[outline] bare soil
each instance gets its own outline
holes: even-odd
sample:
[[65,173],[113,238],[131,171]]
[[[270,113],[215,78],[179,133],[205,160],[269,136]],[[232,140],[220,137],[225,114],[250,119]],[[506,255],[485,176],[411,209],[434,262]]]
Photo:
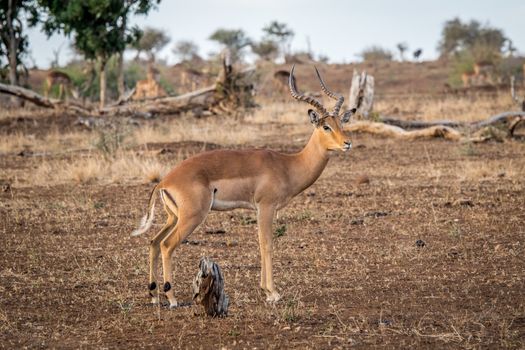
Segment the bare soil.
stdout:
[[[274,265],[275,281],[284,299],[270,306],[258,288],[260,263],[254,212],[241,210],[210,214],[207,219],[174,254],[175,292],[181,301],[190,301],[190,286],[201,256],[209,256],[221,266],[231,303],[229,316],[220,320],[195,315],[192,306],[172,310],[150,306],[147,294],[149,237],[129,237],[144,212],[152,184],[126,183],[47,186],[43,183],[18,188],[1,175],[0,210],[0,348],[64,348],[298,348],[325,349],[374,346],[389,348],[525,347],[525,211],[525,178],[511,169],[525,169],[525,144],[514,141],[467,146],[438,140],[405,142],[354,135],[354,149],[346,154],[335,154],[321,178],[280,213],[276,223]],[[22,168],[32,172],[42,159],[12,154],[0,155],[1,169]],[[259,143],[287,152],[299,149],[295,140],[273,138]],[[202,148],[201,144],[149,144],[152,149]],[[464,164],[482,165],[493,171],[477,174]],[[175,152],[161,152],[163,161],[174,164]],[[162,224],[162,210],[158,210],[152,235]]]

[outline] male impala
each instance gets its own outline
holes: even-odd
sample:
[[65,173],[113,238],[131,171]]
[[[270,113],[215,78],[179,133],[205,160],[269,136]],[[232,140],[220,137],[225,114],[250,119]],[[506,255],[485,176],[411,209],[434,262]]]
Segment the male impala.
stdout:
[[290,72],[289,87],[293,98],[309,103],[315,110],[309,109],[308,114],[315,128],[306,146],[300,152],[293,154],[286,154],[264,149],[238,150],[215,150],[199,154],[183,161],[170,172],[153,190],[150,197],[148,211],[142,220],[141,226],[132,233],[133,237],[147,231],[152,225],[156,195],[159,193],[168,217],[165,225],[150,242],[150,281],[149,288],[153,303],[159,302],[156,296],[157,263],[159,252],[162,254],[164,290],[172,308],[178,305],[172,288],[172,269],[171,258],[174,250],[205,218],[210,210],[229,210],[237,208],[257,210],[258,230],[261,259],[261,276],[260,287],[267,293],[267,301],[272,302],[278,301],[280,297],[274,285],[272,270],[272,223],[276,211],[284,207],[294,197],[313,184],[323,171],[329,159],[329,151],[334,150],[348,151],[352,144],[342,130],[342,124],[348,121],[355,109],[339,114],[344,100],[343,96],[333,93],[327,89],[319,73],[316,69],[322,90],[331,98],[338,100],[330,113],[320,102],[313,98],[299,93],[295,87],[294,66]]

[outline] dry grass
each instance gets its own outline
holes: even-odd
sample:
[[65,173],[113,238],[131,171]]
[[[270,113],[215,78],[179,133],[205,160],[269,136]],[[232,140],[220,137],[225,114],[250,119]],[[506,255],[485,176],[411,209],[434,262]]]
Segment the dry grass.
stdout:
[[408,119],[427,120],[441,120],[446,119],[467,122],[482,120],[500,112],[515,109],[515,104],[508,93],[500,93],[495,96],[478,95],[470,96],[455,96],[453,95],[435,98],[430,96],[427,97],[415,96],[402,99],[396,98],[377,99],[374,105],[374,109],[381,114],[390,115],[398,115]]
[[468,181],[495,180],[499,178],[504,178],[514,180],[518,180],[525,172],[525,163],[521,161],[516,162],[511,160],[501,161],[493,161],[489,163],[483,160],[478,160],[474,161],[468,161],[462,162],[461,166],[457,167],[455,175],[461,181]]
[[32,134],[26,134],[19,132],[13,134],[2,136],[0,139],[0,153],[17,153],[23,150],[28,150],[34,152],[53,152],[58,153],[66,151],[78,150],[90,148],[94,145],[96,137],[94,134],[86,132],[78,132],[62,133],[57,130],[54,130],[42,137],[38,137]]
[[268,123],[289,124],[305,124],[307,120],[305,105],[297,103],[273,103],[262,103],[263,107],[246,116],[244,120],[250,123],[264,124]]
[[253,140],[260,136],[260,128],[255,125],[246,124],[230,118],[215,117],[202,120],[185,118],[162,123],[154,126],[146,126],[136,130],[131,139],[139,144],[143,144],[159,142],[170,142],[195,141],[225,145],[241,145],[250,143]]
[[128,152],[121,152],[117,155],[109,159],[97,153],[91,154],[81,158],[68,160],[53,160],[42,163],[36,170],[35,175],[19,180],[26,181],[26,185],[38,185],[44,183],[48,185],[53,185],[71,182],[80,184],[93,183],[105,184],[109,183],[132,182],[158,182],[168,170],[167,166],[156,159],[148,157],[140,157]]

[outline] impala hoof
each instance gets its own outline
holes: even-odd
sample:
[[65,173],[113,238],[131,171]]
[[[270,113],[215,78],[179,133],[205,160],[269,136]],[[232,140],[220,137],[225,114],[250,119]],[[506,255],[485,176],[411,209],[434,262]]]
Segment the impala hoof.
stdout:
[[266,301],[269,303],[274,303],[278,302],[281,298],[281,296],[276,292],[272,292],[267,296]]

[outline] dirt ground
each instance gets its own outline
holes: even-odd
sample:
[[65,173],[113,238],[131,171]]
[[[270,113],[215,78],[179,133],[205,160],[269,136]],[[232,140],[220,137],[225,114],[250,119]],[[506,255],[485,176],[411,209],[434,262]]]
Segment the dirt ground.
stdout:
[[[243,210],[212,214],[174,254],[175,290],[180,301],[190,301],[190,287],[201,256],[209,256],[221,265],[231,302],[229,316],[220,320],[195,315],[191,306],[172,310],[150,306],[147,294],[149,235],[133,238],[129,235],[143,215],[152,183],[120,181],[47,185],[46,181],[37,179],[18,187],[9,174],[17,173],[30,178],[43,159],[75,157],[71,155],[1,153],[0,232],[0,348],[139,348],[298,348],[325,349],[374,346],[389,348],[525,347],[525,211],[525,144],[521,141],[472,145],[437,140],[405,142],[354,134],[354,149],[346,154],[335,153],[321,178],[280,213],[275,225],[274,278],[283,298],[277,305],[269,305],[258,288],[260,263],[254,212]],[[193,142],[148,144],[162,163],[174,165],[182,151],[188,154],[216,146]],[[290,152],[295,151],[307,140],[308,128],[297,137],[286,137],[286,124],[272,137],[255,138],[252,144]],[[23,118],[3,120],[2,129],[36,129],[30,119]],[[163,225],[160,209],[150,236]]]
[[[0,348],[117,348],[283,349],[391,348],[525,348],[525,211],[525,144],[522,139],[475,144],[439,140],[403,141],[353,134],[354,149],[345,154],[334,153],[322,177],[280,212],[274,226],[274,277],[283,299],[275,305],[266,304],[264,294],[258,289],[260,264],[254,211],[213,212],[174,254],[175,292],[180,301],[190,301],[192,281],[202,256],[209,256],[221,266],[231,303],[228,318],[215,319],[194,315],[195,307],[183,307],[173,310],[148,304],[148,240],[162,225],[164,216],[158,208],[154,228],[142,237],[129,237],[145,210],[156,175],[140,177],[135,169],[147,161],[169,168],[188,155],[220,147],[265,147],[288,152],[298,151],[312,131],[306,120],[304,106],[290,104],[289,96],[276,89],[270,78],[276,67],[268,67],[259,90],[274,103],[246,119],[181,119],[171,116],[120,123],[130,138],[143,138],[123,145],[124,151],[111,154],[112,131],[98,134],[78,124],[76,116],[44,112],[29,108],[0,115]],[[460,96],[444,91],[448,68],[437,62],[420,64],[396,63],[361,67],[377,76],[377,110],[382,114],[414,119],[436,119],[459,117],[471,122],[514,107],[508,95],[479,94]],[[353,65],[320,66],[330,87],[344,93]],[[296,70],[302,90],[319,90],[310,66]],[[121,164],[120,168],[108,170],[112,162]]]

